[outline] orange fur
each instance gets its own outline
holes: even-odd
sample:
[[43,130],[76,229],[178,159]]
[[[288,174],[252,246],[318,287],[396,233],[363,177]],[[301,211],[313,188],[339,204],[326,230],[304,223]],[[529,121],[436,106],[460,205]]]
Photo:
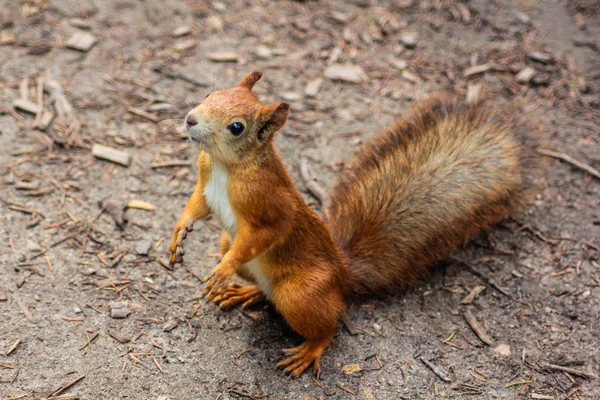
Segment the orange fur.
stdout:
[[[316,373],[320,372],[320,358],[332,339],[347,296],[396,287],[412,282],[418,274],[480,231],[512,211],[515,197],[522,187],[522,148],[513,135],[513,125],[493,120],[480,106],[461,106],[450,100],[436,99],[419,108],[408,119],[400,119],[361,150],[346,172],[338,179],[325,206],[327,226],[307,205],[294,185],[273,143],[273,135],[285,124],[289,110],[287,102],[264,106],[251,89],[263,74],[254,72],[245,76],[236,87],[212,93],[187,116],[190,138],[201,147],[198,159],[198,183],[175,229],[170,247],[172,264],[182,261],[184,236],[193,222],[213,212],[225,228],[219,244],[224,258],[209,275],[205,291],[209,299],[224,307],[254,304],[265,296],[293,329],[307,341],[287,351],[288,357],[278,364],[296,377],[312,364]],[[228,282],[234,273],[254,284],[248,287]]]

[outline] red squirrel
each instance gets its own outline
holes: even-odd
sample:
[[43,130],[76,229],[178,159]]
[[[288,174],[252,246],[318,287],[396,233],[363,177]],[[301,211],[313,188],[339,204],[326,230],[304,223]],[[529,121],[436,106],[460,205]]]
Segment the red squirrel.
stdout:
[[[274,145],[274,136],[286,122],[290,109],[288,102],[264,105],[252,88],[263,74],[251,71],[235,87],[210,93],[199,105],[188,113],[185,122],[191,140],[199,145],[198,182],[175,228],[169,248],[171,265],[183,262],[183,243],[194,222],[213,214],[224,228],[220,243],[222,261],[207,275],[205,293],[208,299],[226,309],[240,304],[245,307],[267,299],[305,342],[283,352],[288,356],[277,364],[294,376],[300,376],[312,363],[314,374],[320,374],[322,354],[331,342],[346,301],[353,296],[397,289],[414,282],[419,275],[482,230],[499,221],[512,212],[525,185],[522,169],[524,149],[516,137],[512,123],[498,120],[478,104],[464,105],[452,98],[436,97],[419,106],[406,117],[400,118],[361,147],[349,165],[335,181],[323,207],[323,220],[308,206],[293,183]],[[234,274],[247,281],[247,286],[230,281]]]

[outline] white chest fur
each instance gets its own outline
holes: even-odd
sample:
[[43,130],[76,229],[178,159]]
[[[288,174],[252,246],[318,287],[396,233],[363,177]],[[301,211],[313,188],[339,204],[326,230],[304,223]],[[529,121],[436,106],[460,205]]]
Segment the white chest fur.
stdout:
[[234,238],[237,230],[237,221],[229,200],[227,186],[229,175],[225,166],[218,162],[214,162],[210,179],[204,189],[204,194],[207,204],[211,210],[231,237]]
[[[226,230],[233,241],[236,235],[237,229],[237,220],[230,203],[227,187],[229,177],[229,173],[224,165],[215,161],[213,165],[210,179],[204,189],[204,196],[208,206],[212,212],[217,218],[225,230]],[[260,260],[260,256],[243,265],[247,270],[256,280],[261,289],[266,296],[270,297],[272,290],[272,283],[265,274],[263,274]]]

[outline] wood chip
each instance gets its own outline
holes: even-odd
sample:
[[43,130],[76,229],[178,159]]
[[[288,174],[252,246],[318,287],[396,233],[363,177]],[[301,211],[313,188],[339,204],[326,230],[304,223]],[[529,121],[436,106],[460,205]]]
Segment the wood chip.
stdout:
[[331,80],[336,80],[350,82],[355,83],[359,83],[367,80],[369,78],[364,71],[360,66],[352,64],[333,64],[326,68],[324,72],[325,77]]
[[83,343],[79,348],[79,350],[83,350],[85,347],[90,346],[91,342],[95,340],[99,335],[99,333],[97,332],[90,337],[88,335],[86,342]]
[[67,98],[63,86],[56,80],[50,79],[45,81],[45,87],[50,91],[51,95],[54,99],[54,107],[57,114],[56,122],[61,125],[68,127],[64,140],[68,145],[82,147],[83,145],[83,139],[80,134],[81,126],[73,107]]
[[155,211],[156,207],[153,205],[147,202],[140,200],[132,200],[127,204],[127,208],[142,209],[142,210]]
[[92,27],[89,21],[79,18],[72,18],[70,19],[69,20],[69,24],[76,28],[88,30]]
[[463,75],[465,78],[468,77],[484,73],[494,68],[492,64],[481,64],[483,65],[478,65],[468,68],[464,71]]
[[154,114],[150,113],[138,108],[134,107],[129,107],[127,112],[140,116],[149,120],[153,122],[158,122],[159,120],[158,116]]
[[467,87],[467,91],[466,100],[467,104],[472,104],[476,103],[479,99],[482,85],[480,84],[476,84],[468,83]]
[[550,395],[539,394],[534,392],[532,392],[531,397],[532,399],[547,400],[555,400],[555,397]]
[[488,334],[484,327],[478,322],[473,314],[468,310],[464,313],[464,317],[467,323],[480,339],[484,343],[489,346],[493,345],[493,340]]
[[597,170],[589,165],[582,162],[578,161],[566,154],[550,150],[543,149],[539,149],[538,153],[555,158],[560,159],[569,163],[600,179],[600,171]]
[[80,376],[74,380],[62,386],[51,394],[49,398],[57,397],[58,395],[77,383],[85,377],[86,376],[85,374]]
[[538,52],[532,52],[528,54],[528,57],[532,60],[543,63],[544,64],[549,64],[554,62],[554,57],[550,54]]
[[323,83],[323,79],[321,78],[316,78],[308,83],[306,87],[304,92],[306,96],[311,97],[316,97]]
[[177,42],[174,46],[175,51],[184,51],[190,49],[195,46],[196,46],[197,43],[195,39],[185,39],[187,40],[182,40]]
[[476,286],[476,287],[472,289],[470,293],[460,302],[460,304],[467,305],[471,304],[479,295],[479,294],[485,290],[485,286]]
[[122,151],[99,144],[95,144],[92,148],[92,153],[95,157],[106,160],[125,166],[129,166],[131,161],[131,156],[128,152]]
[[15,351],[21,342],[20,338],[19,340],[18,338],[9,348],[6,352],[5,355],[6,356],[10,355],[11,353]]
[[13,106],[18,109],[25,111],[32,114],[38,114],[41,110],[41,109],[38,104],[35,103],[30,100],[21,98],[19,99],[18,99],[13,102]]
[[171,35],[176,38],[188,35],[192,30],[190,26],[188,25],[178,26],[175,30],[172,31]]
[[421,362],[428,368],[439,378],[443,381],[446,382],[451,382],[453,381],[449,378],[447,376],[440,368],[431,362],[427,360],[423,357],[420,357]]
[[583,377],[586,378],[592,379],[596,379],[600,378],[597,375],[589,373],[579,370],[568,367],[561,366],[547,363],[543,363],[542,367],[547,369],[556,370]]
[[533,68],[528,66],[528,67],[523,68],[515,77],[516,81],[523,84],[530,82],[533,78],[537,71]]
[[159,162],[151,164],[150,167],[152,169],[167,167],[176,167],[189,166],[193,165],[193,161],[181,160],[173,160],[171,161]]
[[97,40],[91,33],[87,32],[77,32],[66,42],[65,46],[79,51],[86,52],[90,50],[97,42]]
[[27,319],[32,323],[37,323],[37,320],[29,310],[27,306],[23,303],[19,301],[17,301],[17,304]]
[[43,111],[40,118],[39,123],[38,121],[37,127],[41,130],[45,131],[50,125],[55,117],[55,113],[50,111]]
[[410,72],[410,71],[405,70],[401,72],[401,77],[407,81],[411,82],[412,83],[418,83],[420,80],[420,78],[416,75]]
[[209,53],[207,57],[210,61],[217,62],[237,62],[239,58],[239,54],[233,51],[223,51],[219,52],[213,52]]

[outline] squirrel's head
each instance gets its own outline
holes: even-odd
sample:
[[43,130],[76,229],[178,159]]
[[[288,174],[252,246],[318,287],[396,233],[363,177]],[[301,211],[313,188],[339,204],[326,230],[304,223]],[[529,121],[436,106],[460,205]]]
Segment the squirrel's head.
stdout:
[[265,106],[251,88],[262,77],[262,73],[255,71],[244,76],[235,87],[210,93],[199,105],[187,114],[185,124],[191,140],[197,143],[214,158],[226,163],[234,163],[253,156],[267,145],[271,143],[275,132],[279,130],[286,122],[290,107],[289,103],[283,102]]

